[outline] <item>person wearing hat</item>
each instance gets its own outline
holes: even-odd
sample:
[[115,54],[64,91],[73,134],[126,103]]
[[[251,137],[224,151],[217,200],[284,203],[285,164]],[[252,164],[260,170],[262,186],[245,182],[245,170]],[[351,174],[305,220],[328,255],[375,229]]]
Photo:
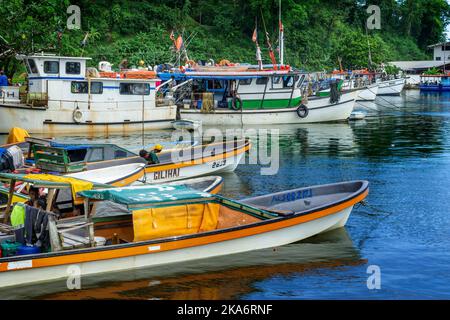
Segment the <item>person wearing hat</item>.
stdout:
[[139,156],[143,158],[147,161],[148,164],[156,164],[160,163],[157,153],[161,152],[162,148],[163,147],[159,144],[156,144],[150,152],[149,152],[145,150],[144,149],[139,152]]

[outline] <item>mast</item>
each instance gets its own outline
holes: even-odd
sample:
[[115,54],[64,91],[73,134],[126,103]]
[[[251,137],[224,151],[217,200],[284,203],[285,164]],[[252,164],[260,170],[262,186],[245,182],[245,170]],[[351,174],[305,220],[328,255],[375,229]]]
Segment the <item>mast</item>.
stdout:
[[276,59],[273,50],[267,30],[264,19],[264,17],[261,9],[261,14],[264,28],[265,32],[267,45],[269,50],[269,55],[273,65],[274,70],[276,70],[278,69]]
[[282,23],[281,14],[281,0],[279,0],[279,47],[280,53],[279,51],[280,59],[280,64],[283,65],[284,65],[284,28]]
[[368,46],[368,62],[369,70],[371,70],[372,64],[371,50],[368,34],[368,30],[366,25],[366,35]]

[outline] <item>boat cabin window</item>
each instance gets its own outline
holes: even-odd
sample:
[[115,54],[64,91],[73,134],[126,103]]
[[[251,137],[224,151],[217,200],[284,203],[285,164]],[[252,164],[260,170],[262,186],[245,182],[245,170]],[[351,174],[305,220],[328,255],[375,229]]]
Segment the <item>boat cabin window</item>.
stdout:
[[37,75],[38,71],[38,70],[34,60],[32,59],[27,59],[29,67],[31,72],[29,73],[36,73]]
[[66,62],[66,74],[80,74],[81,69],[81,65],[80,62]]
[[305,75],[302,75],[300,79],[297,83],[297,88],[300,88],[304,81],[305,77]]
[[91,148],[91,151],[89,157],[88,162],[103,161],[104,159],[104,149],[102,148]]
[[57,61],[44,61],[44,73],[51,74],[58,74],[59,72],[59,62]]
[[222,90],[223,88],[222,81],[220,80],[208,80],[207,82],[207,86],[209,90]]
[[126,158],[127,156],[127,152],[126,152],[122,150],[115,150],[114,153],[114,157],[115,159]]
[[285,88],[289,88],[293,86],[294,84],[294,78],[291,76],[286,76],[284,77],[283,78],[283,87]]
[[87,153],[87,149],[76,149],[74,150],[68,150],[67,152],[71,163],[72,162],[79,162],[84,161]]
[[248,78],[250,79],[243,79],[239,80],[239,84],[240,86],[243,85],[250,85],[252,82],[252,78]]
[[272,84],[279,84],[281,81],[281,77],[279,76],[275,76],[273,77],[272,78]]
[[268,77],[264,77],[260,78],[257,78],[256,80],[256,84],[259,85],[266,85],[268,81]]
[[146,83],[121,83],[120,86],[120,94],[125,95],[149,95],[150,93],[150,85]]
[[[81,94],[88,94],[88,82],[86,81],[72,81],[71,86],[71,91],[72,93]],[[103,92],[103,83],[101,82],[91,82],[91,94],[102,94]]]

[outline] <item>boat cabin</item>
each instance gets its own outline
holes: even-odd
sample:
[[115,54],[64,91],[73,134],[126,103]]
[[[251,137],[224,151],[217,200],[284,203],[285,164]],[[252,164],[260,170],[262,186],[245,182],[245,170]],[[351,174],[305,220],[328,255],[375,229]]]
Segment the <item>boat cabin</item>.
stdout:
[[300,103],[301,97],[301,88],[307,74],[285,70],[273,71],[274,70],[260,71],[253,70],[233,72],[231,71],[211,71],[207,72],[191,71],[189,70],[184,73],[173,73],[167,72],[157,74],[163,81],[172,79],[177,83],[182,83],[188,81],[192,82],[188,90],[182,90],[177,96],[177,101],[183,104],[185,108],[204,109],[209,110],[217,108],[238,110],[239,109],[255,109],[284,108],[295,107]]
[[[155,72],[143,70],[126,70],[119,72],[100,72],[95,68],[88,66],[89,57],[68,57],[42,53],[31,55],[16,55],[17,59],[22,60],[26,68],[28,77],[28,91],[26,97],[22,97],[22,102],[36,106],[53,106],[69,108],[88,109],[95,107],[110,108],[117,107],[117,103],[126,102],[133,104],[139,103],[140,108],[143,101],[155,100],[155,90],[158,80]],[[135,98],[139,95],[143,98]]]

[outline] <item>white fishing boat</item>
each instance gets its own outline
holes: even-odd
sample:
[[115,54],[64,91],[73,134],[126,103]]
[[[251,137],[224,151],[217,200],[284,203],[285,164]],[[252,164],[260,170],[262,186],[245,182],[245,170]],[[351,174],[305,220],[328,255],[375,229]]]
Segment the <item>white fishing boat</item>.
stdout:
[[[342,89],[344,91],[356,89],[361,89],[355,101],[374,101],[378,93],[379,83],[374,83],[376,74],[365,69],[361,70],[354,70],[351,72],[341,71],[334,71],[330,76],[333,78],[343,80]],[[327,91],[329,92],[329,88]]]
[[157,103],[155,96],[158,80],[154,72],[142,70],[128,70],[120,73],[103,71],[99,72],[94,68],[86,68],[86,63],[91,58],[75,57],[67,57],[44,54],[17,56],[25,65],[28,78],[28,92],[18,95],[18,87],[4,87],[0,104],[0,133],[8,133],[11,127],[24,127],[28,132],[50,135],[57,133],[97,133],[111,132],[126,133],[150,129],[171,128],[171,123],[176,117],[176,106],[165,100]]
[[397,79],[382,81],[377,82],[379,86],[378,91],[378,95],[400,95],[403,90],[406,83],[406,80],[403,78],[399,79]]
[[[86,211],[74,227],[74,220],[56,219],[49,213],[50,252],[35,252],[25,255],[14,255],[0,258],[0,288],[60,279],[65,281],[70,275],[74,267],[80,276],[163,265],[221,256],[280,246],[299,241],[318,234],[342,227],[346,224],[354,205],[365,199],[368,193],[368,181],[354,181],[290,190],[238,201],[180,186],[151,186],[89,190],[76,193],[85,204]],[[57,185],[44,181],[26,180],[32,185],[49,187],[47,203],[51,203],[57,189],[72,187],[61,183]],[[122,213],[110,210],[110,216],[97,216],[99,209],[107,207],[121,209]],[[0,179],[12,181],[21,180],[20,176],[0,174]],[[87,236],[74,235],[75,230],[86,230]],[[7,225],[2,225],[3,230],[8,231]],[[74,245],[76,239],[79,245]]]
[[276,70],[272,68],[264,71],[250,70],[243,72],[186,72],[182,74],[157,74],[163,79],[169,79],[173,77],[180,83],[192,81],[191,90],[185,95],[195,99],[180,98],[187,107],[180,110],[181,116],[185,119],[196,121],[201,121],[203,125],[229,126],[259,124],[286,124],[343,121],[348,118],[354,107],[357,93],[353,92],[342,93],[336,102],[327,97],[311,97],[302,100],[302,85],[306,75],[286,68]]

